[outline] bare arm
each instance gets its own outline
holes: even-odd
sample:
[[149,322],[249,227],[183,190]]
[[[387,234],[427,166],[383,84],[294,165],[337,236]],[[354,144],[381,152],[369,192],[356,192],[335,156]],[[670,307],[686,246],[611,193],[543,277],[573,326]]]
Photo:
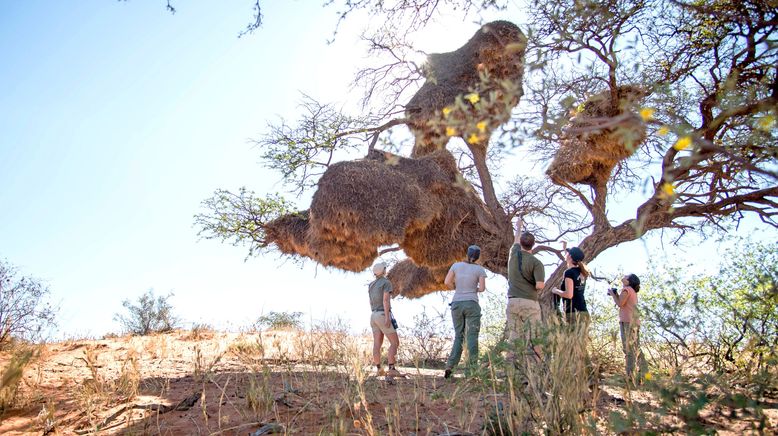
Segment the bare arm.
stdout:
[[543,281],[541,282],[536,282],[536,290],[540,291],[541,290],[545,287],[545,282]]
[[444,283],[449,289],[454,289],[455,287],[455,274],[453,270],[454,269],[450,269],[447,274],[445,278]]
[[486,290],[485,285],[485,277],[481,276],[480,278],[479,276],[478,287],[477,291],[479,292],[483,292]]
[[616,303],[620,308],[625,306],[627,302],[629,299],[629,289],[625,287],[622,291],[618,296]]
[[385,324],[387,327],[391,326],[391,292],[384,292],[383,297],[383,304],[385,316]]
[[569,299],[573,297],[573,285],[574,287],[573,280],[568,277],[564,279],[565,287],[565,292],[560,289],[553,289],[552,292],[564,298]]
[[523,225],[523,217],[519,216],[516,222],[516,223],[514,239],[514,243],[520,243],[520,239],[522,231]]
[[619,306],[619,299],[617,291],[612,291],[614,292],[609,292],[609,294],[613,300],[616,305]]

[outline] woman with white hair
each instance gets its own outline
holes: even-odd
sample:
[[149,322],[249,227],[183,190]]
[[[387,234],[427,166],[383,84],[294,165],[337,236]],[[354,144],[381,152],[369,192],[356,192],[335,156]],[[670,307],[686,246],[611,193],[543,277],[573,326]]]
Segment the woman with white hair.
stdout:
[[444,282],[449,288],[456,290],[450,304],[455,333],[454,341],[444,374],[445,379],[451,377],[453,370],[459,362],[463,349],[463,341],[466,337],[468,352],[468,362],[472,369],[476,364],[478,356],[478,338],[480,330],[481,310],[478,299],[478,293],[485,291],[485,285],[486,273],[484,268],[475,262],[480,258],[481,250],[477,245],[471,245],[467,250],[467,261],[454,263],[448,272]]
[[[399,338],[396,332],[391,312],[391,300],[393,289],[391,282],[386,277],[386,263],[378,262],[372,268],[375,278],[369,285],[368,290],[370,303],[372,311],[370,323],[373,334],[373,363],[376,367],[376,375],[396,376],[401,374],[395,368],[396,356],[399,345]],[[381,363],[381,350],[385,335],[390,344],[388,352],[388,371],[384,372]]]

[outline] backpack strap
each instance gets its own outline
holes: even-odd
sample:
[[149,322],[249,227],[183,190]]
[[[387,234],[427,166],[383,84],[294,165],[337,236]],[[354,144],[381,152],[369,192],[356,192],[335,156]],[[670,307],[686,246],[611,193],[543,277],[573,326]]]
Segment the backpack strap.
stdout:
[[532,283],[534,286],[537,282],[534,280],[534,276],[532,280],[528,279],[524,274],[522,268],[521,269],[522,263],[522,250],[520,246],[519,248],[517,257],[518,263],[518,270],[520,274],[528,283]]

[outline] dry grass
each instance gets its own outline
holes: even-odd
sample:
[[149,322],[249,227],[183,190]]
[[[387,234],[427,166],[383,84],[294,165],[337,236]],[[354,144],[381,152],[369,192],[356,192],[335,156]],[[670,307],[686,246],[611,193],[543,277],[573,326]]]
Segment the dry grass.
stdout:
[[[191,332],[176,332],[159,336],[51,344],[43,360],[26,365],[26,372],[41,374],[34,389],[43,393],[36,402],[12,406],[0,424],[1,434],[34,432],[124,434],[244,434],[269,425],[282,434],[518,434],[525,430],[531,434],[606,434],[620,431],[618,425],[629,425],[637,432],[690,430],[684,417],[697,397],[689,379],[672,383],[684,388],[671,408],[664,407],[659,384],[636,390],[626,388],[615,374],[606,374],[596,390],[590,391],[582,341],[563,326],[550,327],[543,338],[544,359],[531,364],[505,365],[499,352],[485,356],[487,364],[467,378],[443,379],[440,371],[411,365],[400,368],[409,377],[390,380],[372,375],[368,357],[370,338],[348,334],[339,320],[332,320],[316,326],[312,331],[266,331],[238,334],[214,332],[211,338],[191,341]],[[727,407],[721,403],[701,409],[699,422],[720,432],[754,427],[775,425],[775,407],[747,405]],[[724,398],[732,392],[706,388],[710,398]],[[20,381],[17,396],[26,397],[31,387]],[[150,351],[152,345],[166,348],[164,353]],[[738,418],[728,418],[734,410]]]

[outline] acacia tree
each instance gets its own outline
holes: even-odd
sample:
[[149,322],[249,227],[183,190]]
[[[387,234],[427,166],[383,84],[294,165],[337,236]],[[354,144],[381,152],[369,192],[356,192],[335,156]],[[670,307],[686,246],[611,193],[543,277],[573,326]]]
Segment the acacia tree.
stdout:
[[56,308],[52,306],[48,300],[50,292],[47,286],[39,280],[28,276],[20,278],[16,267],[4,261],[0,261],[0,349],[4,348],[12,339],[19,339],[31,341],[39,340],[48,328],[55,326]]
[[[480,221],[489,236],[499,230],[510,241],[510,220],[517,215],[527,215],[540,242],[536,250],[562,254],[548,244],[563,238],[579,240],[589,262],[608,248],[640,238],[651,230],[672,231],[676,242],[689,232],[728,228],[749,214],[757,215],[767,227],[777,227],[776,124],[778,96],[776,32],[778,14],[768,0],[700,0],[692,3],[674,0],[530,0],[528,6],[525,82],[515,94],[522,99],[512,116],[491,138],[484,168],[469,145],[452,141],[445,146],[455,154],[461,172],[484,201],[490,219]],[[384,61],[364,67],[354,81],[366,91],[363,103],[370,115],[350,116],[307,97],[298,123],[270,126],[268,135],[259,140],[267,166],[280,170],[286,184],[298,191],[314,188],[319,176],[335,163],[359,150],[402,150],[395,126],[411,124],[410,118],[398,116],[403,105],[429,71],[407,60],[414,48],[409,39],[443,8],[459,9],[467,17],[488,9],[505,10],[506,2],[469,0],[390,2],[364,0],[342,4],[341,20],[362,9],[382,18],[383,26],[365,34],[371,52]],[[248,244],[253,254],[278,243],[266,233],[267,224],[289,212],[289,203],[274,195],[264,200],[243,189],[237,195],[223,190],[204,202],[206,211],[195,217],[203,236]],[[590,177],[572,178],[552,162],[548,176],[518,177],[498,194],[491,173],[499,166],[502,150],[521,147],[529,156],[543,163],[565,160],[563,151],[576,153],[575,146],[604,133],[620,139],[622,123],[634,123],[638,116],[638,134],[618,141],[627,152],[608,164],[591,169]],[[618,222],[610,213],[625,194],[642,192],[645,196],[631,218]],[[559,283],[564,269],[561,265],[549,275],[546,291]],[[486,266],[497,273],[506,274],[505,262]]]

